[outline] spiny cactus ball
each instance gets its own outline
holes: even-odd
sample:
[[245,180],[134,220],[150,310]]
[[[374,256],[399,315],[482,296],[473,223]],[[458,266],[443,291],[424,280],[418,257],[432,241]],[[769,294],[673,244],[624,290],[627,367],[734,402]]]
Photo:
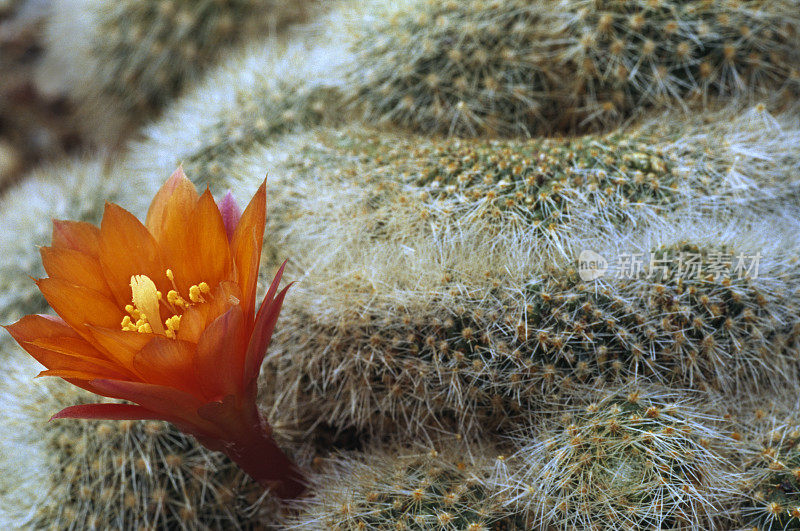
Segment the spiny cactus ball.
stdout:
[[572,529],[623,529],[706,528],[726,521],[725,504],[734,493],[737,475],[724,457],[724,452],[731,450],[733,440],[722,435],[713,424],[719,421],[704,414],[668,391],[644,391],[623,388],[583,398],[565,412],[560,427],[555,427],[519,450],[515,456],[522,461],[515,479],[520,487],[514,500],[538,517],[541,528]]
[[326,469],[315,478],[315,496],[299,506],[300,510],[291,523],[303,529],[367,530],[412,530],[435,529],[475,531],[493,529],[523,530],[529,528],[525,517],[503,507],[498,486],[492,482],[496,467],[504,467],[504,457],[481,445],[466,446],[456,441],[451,441],[437,450],[424,451],[419,448],[398,448],[388,451],[374,448],[364,456],[339,456],[325,464]]
[[653,103],[682,104],[693,99],[705,100],[710,96],[745,96],[767,88],[779,88],[788,82],[800,82],[797,47],[800,42],[800,13],[794,0],[718,0],[571,0],[566,3],[571,18],[565,31],[575,43],[562,52],[577,73],[588,118],[617,116],[635,111],[636,107]]
[[558,271],[530,291],[518,328],[521,343],[541,365],[539,370],[558,383],[557,373],[584,380],[594,373],[614,377],[639,374],[663,382],[678,381],[691,387],[732,389],[765,381],[782,382],[791,374],[792,360],[796,357],[799,328],[794,325],[799,311],[792,281],[779,278],[763,280],[748,278],[744,269],[752,266],[754,259],[745,253],[733,252],[723,246],[702,247],[685,242],[655,248],[637,274],[633,252],[629,263],[615,272],[615,277],[600,285],[584,281],[573,267]]
[[7,447],[2,450],[2,469],[30,467],[37,459],[45,461],[32,484],[17,483],[12,485],[3,480],[1,491],[18,489],[19,493],[12,499],[28,498],[26,505],[2,509],[15,516],[13,528],[94,529],[124,528],[129,529],[250,529],[278,514],[271,498],[224,455],[206,450],[191,437],[183,434],[169,424],[158,421],[88,421],[71,419],[48,421],[51,416],[66,406],[97,401],[97,397],[59,380],[49,379],[25,382],[21,374],[11,385],[6,384],[0,396],[6,415],[3,421],[4,444],[24,446],[30,455],[23,454],[23,462],[10,462],[14,453]]
[[750,524],[764,530],[800,529],[800,427],[796,425],[778,426],[763,438],[761,450],[756,462],[748,471],[757,476],[752,494],[752,503],[743,511]]
[[394,123],[420,131],[466,135],[525,134],[548,127],[554,110],[551,104],[563,89],[564,71],[558,69],[555,61],[544,61],[552,29],[544,18],[549,14],[544,3],[521,0],[500,1],[496,0],[405,0],[401,2],[377,2],[356,30],[354,49],[358,58],[349,78],[356,100],[373,120]]
[[197,79],[224,51],[253,37],[266,34],[272,29],[303,18],[310,3],[306,0],[287,2],[272,0],[213,0],[198,2],[191,0],[135,0],[109,3],[99,7],[98,25],[91,53],[96,64],[85,96],[87,108],[105,101],[118,112],[135,122],[160,110],[189,83]]
[[[339,148],[375,166],[374,172],[394,175],[406,194],[401,200],[419,204],[421,209],[446,214],[442,219],[449,220],[473,213],[501,224],[515,225],[548,233],[567,232],[589,218],[605,218],[618,223],[646,210],[657,211],[673,208],[683,196],[683,176],[674,169],[680,163],[674,155],[652,145],[653,139],[633,133],[615,133],[610,135],[521,140],[429,139],[383,135],[361,135],[341,137],[333,142]],[[698,186],[694,191],[701,194],[704,187]]]

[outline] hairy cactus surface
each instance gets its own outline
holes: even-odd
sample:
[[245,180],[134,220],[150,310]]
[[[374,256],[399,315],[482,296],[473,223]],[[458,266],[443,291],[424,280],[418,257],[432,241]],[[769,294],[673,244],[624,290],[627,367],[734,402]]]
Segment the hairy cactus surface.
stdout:
[[519,2],[472,0],[463,2],[407,1],[392,4],[388,15],[380,2],[372,8],[382,16],[364,16],[353,46],[357,56],[350,83],[358,100],[372,120],[394,123],[420,131],[461,135],[534,134],[563,129],[581,129],[631,116],[654,104],[686,108],[698,100],[704,106],[714,97],[735,98],[769,94],[784,86],[796,87],[800,79],[797,48],[800,41],[800,20],[794,0],[710,1],[659,0],[615,1],[576,0]]
[[642,529],[707,528],[731,522],[724,505],[735,495],[738,476],[724,455],[735,448],[733,439],[722,434],[716,426],[720,421],[693,407],[685,397],[663,390],[644,391],[622,388],[603,393],[587,393],[565,411],[561,424],[521,448],[515,456],[521,461],[515,481],[519,483],[519,494],[511,500],[524,506],[537,517],[540,527],[562,529]]
[[800,429],[795,420],[787,424],[773,422],[769,430],[761,430],[754,458],[748,461],[747,471],[750,477],[749,486],[749,498],[742,508],[742,514],[746,523],[755,527],[766,530],[787,529],[800,529]]
[[290,518],[290,524],[303,529],[319,529],[356,530],[365,529],[396,530],[438,529],[475,531],[490,529],[520,530],[530,528],[525,516],[505,508],[496,483],[497,468],[505,469],[505,457],[480,444],[467,445],[462,441],[448,441],[431,449],[396,447],[369,451],[366,456],[344,455],[328,460],[323,471],[316,476],[315,497],[299,505],[298,514]]
[[481,134],[524,134],[552,127],[553,103],[558,100],[568,73],[555,61],[546,59],[552,54],[549,43],[553,38],[552,13],[544,2],[477,0],[455,1],[405,0],[401,2],[374,2],[357,30],[353,47],[358,59],[349,79],[357,100],[372,120],[399,124],[420,131],[474,136]]
[[23,363],[4,384],[0,397],[4,409],[2,449],[0,453],[0,469],[5,472],[0,484],[0,517],[10,528],[55,529],[107,529],[111,528],[142,529],[252,529],[261,520],[264,524],[277,515],[272,499],[223,454],[211,452],[167,423],[156,421],[103,421],[47,420],[65,406],[96,401],[97,397],[59,380],[46,379],[30,382],[32,363]]
[[571,15],[566,31],[576,43],[562,52],[565,59],[572,63],[580,82],[581,104],[585,106],[589,117],[626,114],[653,103],[685,105],[693,99],[705,101],[712,96],[738,97],[800,81],[797,47],[800,42],[800,15],[795,1],[731,0],[720,1],[651,0],[619,1],[572,0],[563,3]]

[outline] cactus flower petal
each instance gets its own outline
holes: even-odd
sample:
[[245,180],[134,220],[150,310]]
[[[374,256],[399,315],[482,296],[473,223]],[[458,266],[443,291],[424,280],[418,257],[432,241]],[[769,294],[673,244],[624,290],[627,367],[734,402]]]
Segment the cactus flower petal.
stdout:
[[230,194],[218,205],[207,189],[201,196],[179,168],[155,196],[144,224],[117,205],[107,203],[100,228],[83,223],[54,221],[52,246],[41,250],[47,276],[36,283],[58,317],[30,315],[6,327],[17,342],[46,368],[39,376],[55,376],[104,397],[126,400],[135,404],[91,404],[68,407],[52,418],[157,419],[169,421],[210,448],[227,454],[255,479],[285,499],[303,492],[303,476],[276,445],[256,405],[258,373],[288,287],[277,292],[285,264],[278,272],[257,314],[255,296],[265,223],[266,189],[263,183],[242,214]]

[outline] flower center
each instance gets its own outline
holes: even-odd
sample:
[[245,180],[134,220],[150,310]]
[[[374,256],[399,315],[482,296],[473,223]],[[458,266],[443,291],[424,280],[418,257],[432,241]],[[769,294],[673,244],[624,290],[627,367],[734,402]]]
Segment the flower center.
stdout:
[[[157,290],[155,283],[147,275],[132,275],[130,283],[132,294],[132,304],[125,305],[125,310],[128,314],[123,319],[121,323],[122,330],[143,333],[155,333],[164,335],[169,338],[174,339],[180,326],[181,315],[186,308],[206,301],[203,295],[210,294],[210,288],[205,281],[189,287],[189,302],[181,296],[175,283],[173,272],[167,268],[166,275],[174,287],[168,293],[165,301],[161,292]],[[170,316],[162,324],[160,309],[162,305]]]

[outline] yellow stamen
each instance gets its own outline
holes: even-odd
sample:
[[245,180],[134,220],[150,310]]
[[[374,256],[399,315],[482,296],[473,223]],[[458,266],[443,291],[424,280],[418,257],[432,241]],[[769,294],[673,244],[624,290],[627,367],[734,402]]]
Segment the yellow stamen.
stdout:
[[121,324],[122,330],[127,331],[136,331],[137,329],[133,322],[132,321],[130,316],[124,316],[122,321]]
[[167,300],[169,304],[180,307],[185,308],[187,305],[186,301],[180,296],[176,290],[170,290],[167,295]]
[[174,283],[174,275],[171,269],[167,269],[166,271],[166,275],[169,280],[173,283]]
[[211,290],[210,289],[209,285],[205,282],[201,282],[198,286],[202,294],[209,294]]
[[164,329],[160,319],[159,306],[156,286],[152,280],[145,275],[133,275],[130,284],[132,291],[133,306],[142,314],[142,319],[146,319],[148,326],[141,325],[137,328],[139,332],[146,331],[148,327],[151,333],[153,331],[163,335]]
[[179,330],[181,317],[178,315],[174,315],[167,319],[166,323],[168,330],[175,331]]
[[189,290],[189,297],[192,302],[195,303],[203,302],[204,300],[202,296],[201,297],[201,292],[200,288],[196,285],[192,285]]

